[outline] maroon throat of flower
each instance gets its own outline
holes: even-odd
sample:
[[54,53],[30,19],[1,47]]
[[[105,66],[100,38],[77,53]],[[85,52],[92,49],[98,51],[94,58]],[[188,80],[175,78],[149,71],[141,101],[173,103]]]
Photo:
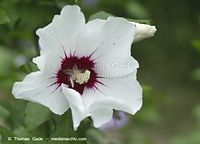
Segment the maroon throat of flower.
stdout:
[[96,85],[96,83],[101,83],[96,79],[98,78],[97,74],[94,69],[95,68],[95,64],[93,60],[91,60],[90,56],[88,56],[78,57],[74,55],[70,55],[70,56],[65,55],[65,58],[63,58],[61,63],[61,67],[57,73],[56,74],[56,78],[57,80],[55,84],[57,84],[59,88],[62,85],[60,84],[65,84],[69,86],[69,88],[71,88],[77,91],[81,94],[83,94],[84,88],[91,88],[89,89],[97,88]]

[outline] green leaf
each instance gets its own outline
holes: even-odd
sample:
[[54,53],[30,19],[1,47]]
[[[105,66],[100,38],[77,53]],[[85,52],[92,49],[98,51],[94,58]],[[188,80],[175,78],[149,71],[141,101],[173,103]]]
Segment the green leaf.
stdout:
[[12,51],[9,51],[8,47],[4,47],[0,45],[0,59],[1,57],[0,64],[0,77],[1,77],[8,74],[9,73],[12,66],[12,60],[14,56],[15,55],[10,52]]
[[31,73],[31,72],[39,70],[38,69],[37,67],[34,63],[30,62],[28,63],[23,65],[19,67],[19,70],[27,74]]
[[5,128],[1,126],[0,127],[0,134],[3,136],[14,136],[14,134],[12,132]]
[[47,137],[49,133],[48,132],[49,128],[48,130],[48,125],[45,123],[41,125],[35,129],[31,131],[26,129],[26,128],[22,126],[18,127],[14,130],[15,135],[19,137],[25,137],[29,138],[36,137],[41,137],[45,138]]
[[8,16],[5,11],[1,8],[0,9],[0,24],[5,24],[10,22],[10,20]]
[[151,91],[152,89],[153,88],[149,85],[142,85],[143,90],[146,91]]
[[2,5],[2,7],[6,12],[10,20],[9,24],[8,24],[11,29],[12,29],[17,25],[15,25],[17,21],[18,19],[19,21],[19,17],[17,9],[16,11],[17,5],[17,1],[15,0],[4,0],[4,1],[2,0],[1,7]]
[[0,117],[5,118],[7,118],[10,114],[10,113],[7,109],[0,105]]
[[29,102],[27,105],[27,106],[25,110],[25,116],[26,114],[25,121],[25,125],[26,125],[28,130],[32,130],[38,127],[39,126],[43,123],[51,119],[52,117],[52,115],[48,108],[45,107],[41,105],[34,103]]
[[195,80],[200,80],[200,68],[197,69],[192,71],[191,76],[192,79]]
[[198,38],[197,40],[193,40],[192,43],[192,45],[194,48],[195,49],[200,53],[200,40]]
[[[71,113],[71,110],[68,110],[66,113],[61,116],[60,116],[55,115],[54,117],[53,124],[52,128],[53,126],[52,132],[49,138],[49,142],[47,143],[53,144],[60,143],[59,141],[51,140],[52,139],[60,137],[63,138],[71,138],[71,137],[79,139],[77,138],[83,138],[87,137],[85,135],[85,131],[88,129],[85,129],[84,133],[82,130],[80,135],[80,131],[79,129],[76,131],[73,130],[73,125]],[[65,142],[71,144],[87,144],[87,141],[83,140],[85,141],[79,141],[73,140],[75,141],[62,141],[63,143]]]
[[72,120],[71,113],[69,110],[68,112],[61,116],[59,116],[55,115],[54,118],[54,128],[53,132],[50,137],[64,137],[77,136],[76,132],[73,129],[73,124]]
[[87,134],[88,142],[88,144],[106,144],[109,142],[106,142],[104,137],[102,133],[96,129],[89,129],[86,134]]
[[198,123],[198,126],[200,126],[200,105],[199,103],[196,107],[195,105],[195,109],[194,107],[193,113]]
[[40,25],[44,24],[44,22],[49,22],[50,18],[50,16],[54,15],[56,12],[56,8],[50,5],[43,6],[31,5],[27,5],[23,4],[18,6],[17,5],[16,9],[20,18],[20,23],[19,25],[23,27],[25,26],[25,29],[32,31]]
[[0,127],[0,144],[10,144],[9,140],[8,142],[8,137],[12,137],[11,138],[15,136],[11,131],[1,126]]
[[135,1],[131,1],[126,4],[126,9],[128,13],[134,17],[136,17],[140,19],[143,18],[147,18],[148,17],[148,13],[145,8],[140,2]]
[[101,11],[99,12],[98,12],[90,16],[89,21],[99,18],[100,19],[106,20],[108,17],[113,16],[112,14],[102,11]]

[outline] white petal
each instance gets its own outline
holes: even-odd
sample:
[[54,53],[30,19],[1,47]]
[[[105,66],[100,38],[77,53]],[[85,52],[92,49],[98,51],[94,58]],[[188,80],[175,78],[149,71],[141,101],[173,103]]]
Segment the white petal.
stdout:
[[136,71],[139,66],[139,63],[133,57],[129,56],[122,58],[120,56],[117,58],[111,58],[106,64],[106,61],[101,61],[99,62],[95,61],[96,63],[95,71],[97,72],[99,77],[108,78],[122,77],[132,73]]
[[116,58],[119,56],[123,57],[130,56],[130,50],[133,39],[133,31],[134,33],[133,25],[129,22],[126,20],[122,18],[116,18],[110,17],[106,22],[102,28],[102,32],[103,38],[101,43],[98,48],[96,53],[94,54],[96,57],[97,58],[106,58],[106,60],[109,60],[110,58],[106,56],[111,56],[111,58],[115,58]]
[[[106,98],[103,92],[99,90],[94,88],[95,89],[89,88],[85,88],[82,95],[82,99],[84,107],[87,109],[91,106],[90,105],[96,101],[98,101]],[[97,88],[101,86],[101,84],[97,83],[96,86]]]
[[[136,26],[122,18],[109,18],[107,21],[98,19],[91,21],[86,24],[85,28],[80,37],[78,47],[77,53],[82,56],[88,55],[92,54],[92,58],[95,60],[96,66],[96,70],[100,77],[120,77],[124,75],[127,75],[135,71],[139,66],[138,62],[132,57],[130,53],[131,45],[134,35],[140,37],[142,27],[147,28],[154,28],[148,25],[136,24]],[[152,34],[150,29],[149,33],[145,35],[149,36]],[[135,34],[136,29],[137,27],[137,34]]]
[[[101,102],[102,100],[106,99],[104,92],[98,89],[92,89],[85,88],[83,93],[82,96],[83,103],[85,108],[88,109],[90,115],[93,121],[95,127],[99,127],[104,124],[110,121],[112,117],[113,112],[112,107],[107,107],[103,105],[105,104],[99,105],[95,105],[95,108],[90,108],[93,103]],[[99,86],[103,84],[96,84],[96,88],[101,87]]]
[[108,79],[101,79],[101,82],[106,85],[104,86],[102,85],[99,89],[104,92],[107,98],[97,102],[94,102],[90,107],[90,109],[93,109],[101,107],[110,107],[114,109],[123,111],[127,112],[131,114],[134,114],[141,108],[142,104],[142,89],[138,82],[136,80],[126,79],[114,79],[116,80]]
[[103,37],[102,31],[102,27],[103,27],[106,21],[104,20],[98,19],[94,19],[96,20],[89,21],[85,26],[78,39],[77,38],[78,43],[77,47],[76,54],[80,56],[88,56],[92,54],[99,46],[102,41]]
[[53,113],[61,115],[62,114],[69,108],[68,101],[67,101],[59,88],[56,91],[56,86],[52,85],[53,86],[49,86],[54,83],[54,80],[47,79],[42,73],[43,72],[33,72],[25,77],[25,79],[21,82],[16,82],[13,87],[12,93],[16,98],[30,101],[41,104],[49,108]]
[[35,58],[32,59],[34,60],[32,60],[43,73],[45,73],[45,76],[49,78],[51,77],[55,77],[57,72],[58,72],[61,67],[62,57],[61,57],[56,53],[52,51],[53,52],[45,53]]
[[120,76],[129,74],[133,72],[137,69],[139,65],[137,61],[133,58],[131,56],[131,45],[133,41],[133,37],[134,29],[132,24],[126,20],[122,18],[114,18],[110,17],[101,28],[102,30],[102,40],[100,44],[96,49],[94,55],[93,53],[92,57],[95,61],[96,65],[96,69],[99,75],[99,76],[106,77],[120,77]]
[[97,109],[99,110],[90,111],[91,117],[93,121],[94,125],[94,127],[98,128],[102,126],[104,124],[108,122],[112,119],[113,114],[113,110],[109,107],[108,108],[104,107],[105,108]]
[[36,64],[40,71],[41,70],[45,69],[45,63],[46,59],[45,61],[45,55],[41,55],[43,56],[39,56],[32,59],[32,62]]
[[55,27],[53,23],[51,23],[45,27],[41,29],[41,28],[36,31],[36,33],[39,37],[39,41],[40,51],[41,54],[46,53],[50,51],[58,51],[60,54],[62,51],[62,44],[59,39],[56,32],[54,27]]
[[154,36],[155,32],[157,31],[155,26],[153,26],[145,24],[141,24],[133,22],[131,22],[134,26],[135,27],[135,31],[134,36],[135,34],[134,41],[132,42],[136,42],[141,40],[147,38]]
[[45,27],[41,29],[38,29],[36,33],[40,37],[39,42],[39,43],[41,47],[41,51],[44,52],[51,50],[59,51],[63,53],[64,50],[67,54],[71,52],[75,49],[77,35],[81,32],[85,24],[85,20],[84,16],[80,10],[81,9],[77,6],[65,6],[62,10],[60,15],[55,15],[53,20],[52,23]]
[[61,87],[62,87],[62,91],[64,94],[66,99],[68,100],[69,104],[70,107],[72,112],[73,124],[74,130],[77,130],[78,126],[79,126],[81,121],[88,116],[89,116],[85,109],[83,104],[82,101],[81,95],[76,91],[72,89],[68,88],[69,87],[64,84],[62,84]]

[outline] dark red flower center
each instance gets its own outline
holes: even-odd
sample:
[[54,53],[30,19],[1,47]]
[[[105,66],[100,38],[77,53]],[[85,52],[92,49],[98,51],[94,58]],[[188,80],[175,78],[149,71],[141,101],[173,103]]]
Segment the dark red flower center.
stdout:
[[56,73],[56,77],[57,79],[56,84],[60,87],[62,83],[68,85],[70,89],[71,88],[77,91],[82,95],[85,87],[90,88],[95,88],[96,86],[94,85],[98,82],[97,78],[98,78],[97,74],[94,69],[95,65],[94,61],[92,60],[91,60],[90,56],[88,56],[78,57],[74,55],[70,55],[70,56],[65,55],[65,58],[62,59],[61,67],[59,71]]

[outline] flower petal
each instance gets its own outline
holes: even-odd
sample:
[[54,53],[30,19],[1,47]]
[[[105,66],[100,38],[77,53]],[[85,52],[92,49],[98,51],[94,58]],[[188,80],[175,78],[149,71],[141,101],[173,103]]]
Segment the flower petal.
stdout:
[[102,38],[101,42],[97,48],[96,48],[94,53],[91,57],[95,60],[96,66],[96,70],[98,73],[100,77],[118,77],[129,74],[135,71],[139,66],[138,62],[132,57],[131,56],[131,45],[133,41],[134,35],[134,30],[135,32],[133,25],[128,21],[122,18],[116,18],[110,17],[105,23],[104,25],[99,28],[103,29],[101,31],[102,35],[101,38]]
[[45,27],[41,29],[38,29],[36,33],[40,37],[39,42],[39,43],[41,47],[41,51],[42,53],[44,52],[53,50],[57,52],[58,51],[63,52],[63,50],[68,54],[75,49],[76,44],[76,40],[77,36],[82,30],[85,24],[85,20],[84,16],[80,10],[80,8],[79,7],[74,5],[75,6],[65,6],[62,10],[60,15],[55,15],[53,20],[52,23]]
[[46,53],[39,56],[35,58],[32,59],[34,60],[32,60],[43,73],[45,73],[45,76],[49,78],[55,76],[55,73],[59,70],[61,66],[62,58],[58,55],[52,51],[53,52]]
[[142,89],[138,82],[136,80],[124,79],[114,79],[116,80],[108,79],[102,79],[101,82],[106,85],[98,88],[105,93],[106,97],[105,99],[95,102],[92,105],[91,103],[90,109],[94,109],[98,107],[98,108],[103,107],[110,107],[114,109],[124,111],[131,114],[134,114],[141,108],[142,104]]
[[130,50],[133,39],[133,37],[134,29],[132,24],[126,20],[122,18],[112,17],[110,17],[106,22],[102,28],[102,33],[103,37],[102,41],[94,54],[94,58],[97,58],[102,60],[105,58],[104,62],[105,61],[108,62],[112,59],[110,58],[118,58],[118,56],[125,57],[130,56],[131,52]]
[[85,88],[81,97],[82,97],[84,107],[87,109],[91,106],[90,105],[96,101],[102,100],[102,99],[106,98],[103,92],[98,89],[98,87],[102,86],[100,85],[102,84],[98,83],[95,85],[97,89],[93,88]]
[[46,78],[42,73],[43,72],[33,72],[25,77],[25,79],[21,82],[16,82],[13,87],[12,93],[16,98],[30,101],[41,104],[49,108],[53,113],[61,115],[69,108],[68,102],[65,98],[64,96],[59,89],[55,90],[57,88],[54,85],[50,86],[53,82],[52,80]]
[[154,36],[155,32],[157,31],[155,26],[153,26],[145,24],[141,24],[133,22],[131,22],[135,27],[135,34],[134,41],[132,42],[136,42],[141,40],[147,38]]
[[89,116],[84,107],[82,101],[81,95],[76,91],[70,88],[68,88],[68,86],[64,84],[62,84],[61,87],[62,87],[62,91],[64,94],[66,99],[68,100],[69,104],[70,107],[72,112],[73,124],[74,130],[77,130],[78,126],[79,126],[81,121],[88,116]]
[[102,41],[103,37],[102,31],[102,27],[103,27],[106,21],[107,20],[96,19],[95,20],[89,21],[85,26],[78,39],[77,38],[78,43],[76,53],[79,56],[88,56],[92,54],[99,46]]
[[90,111],[91,117],[93,121],[94,125],[94,127],[98,128],[102,126],[104,124],[108,122],[112,119],[113,114],[113,110],[109,107],[107,108],[106,107],[99,109]]
[[107,21],[105,20],[96,19],[91,21],[87,23],[79,38],[78,39],[78,44],[76,53],[80,56],[90,56],[91,54],[91,58],[95,61],[96,66],[95,68],[98,73],[98,76],[103,77],[121,77],[121,76],[129,74],[136,70],[139,66],[138,62],[130,55],[131,44],[133,40],[134,33],[134,29],[133,24],[122,18],[114,18],[110,17]]
[[40,71],[41,70],[45,69],[45,56],[43,55],[41,56],[39,56],[32,59],[32,62],[36,64]]
[[[98,89],[85,88],[83,94],[82,93],[82,98],[84,106],[88,111],[90,115],[93,120],[94,125],[95,127],[99,127],[104,124],[110,121],[112,117],[113,112],[112,108],[101,105],[101,107],[98,106],[98,104],[95,108],[91,109],[90,110],[90,106],[94,103],[95,103],[104,99],[106,99],[106,96],[105,96],[103,91],[101,91]],[[101,86],[99,85],[103,85],[102,84],[97,83],[96,86],[97,88]]]
[[120,56],[117,58],[111,58],[111,60],[106,63],[101,60],[103,62],[96,62],[95,60],[96,64],[95,71],[97,72],[99,77],[106,78],[113,78],[122,77],[130,74],[136,71],[139,66],[139,63],[133,57],[129,56],[122,58]]

